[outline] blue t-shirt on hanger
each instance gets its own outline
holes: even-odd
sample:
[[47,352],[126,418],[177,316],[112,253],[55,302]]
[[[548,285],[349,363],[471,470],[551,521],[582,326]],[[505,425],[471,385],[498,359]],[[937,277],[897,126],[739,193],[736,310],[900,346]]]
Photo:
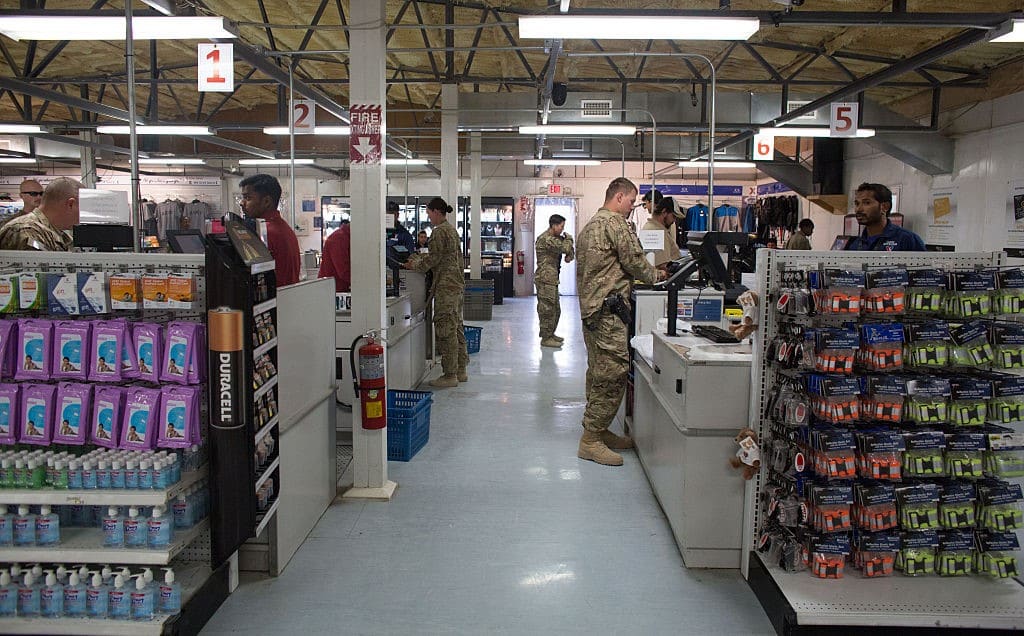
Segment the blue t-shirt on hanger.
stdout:
[[687,216],[688,227],[690,231],[708,231],[709,217],[709,209],[703,202],[688,209]]

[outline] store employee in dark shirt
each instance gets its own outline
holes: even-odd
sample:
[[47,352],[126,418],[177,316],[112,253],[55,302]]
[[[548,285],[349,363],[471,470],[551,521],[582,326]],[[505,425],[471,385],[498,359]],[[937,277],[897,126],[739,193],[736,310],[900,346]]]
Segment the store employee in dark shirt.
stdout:
[[857,188],[855,200],[855,216],[863,230],[859,236],[850,241],[846,249],[852,251],[925,251],[924,241],[915,233],[892,224],[887,217],[892,207],[892,191],[883,184],[863,183]]

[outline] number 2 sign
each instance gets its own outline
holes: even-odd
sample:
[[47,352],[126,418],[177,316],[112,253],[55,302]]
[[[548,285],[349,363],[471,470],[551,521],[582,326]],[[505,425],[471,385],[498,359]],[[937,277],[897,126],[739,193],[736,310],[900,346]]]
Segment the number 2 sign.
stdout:
[[234,87],[233,43],[199,43],[198,48],[198,92],[232,92]]
[[830,129],[830,133],[832,137],[857,137],[859,114],[859,104],[855,102],[837,102],[831,104]]
[[294,134],[313,134],[315,129],[315,101],[311,100],[295,100],[293,114],[292,112]]

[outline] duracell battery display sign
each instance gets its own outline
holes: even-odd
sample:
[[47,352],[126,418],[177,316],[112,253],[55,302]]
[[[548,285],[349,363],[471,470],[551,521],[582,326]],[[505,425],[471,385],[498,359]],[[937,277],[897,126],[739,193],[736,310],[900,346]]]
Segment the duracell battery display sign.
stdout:
[[243,428],[245,424],[246,409],[245,402],[245,360],[243,343],[244,331],[244,315],[242,311],[225,307],[221,307],[208,311],[209,348],[213,359],[211,367],[211,388],[215,398],[211,406],[211,422],[214,427],[224,430]]

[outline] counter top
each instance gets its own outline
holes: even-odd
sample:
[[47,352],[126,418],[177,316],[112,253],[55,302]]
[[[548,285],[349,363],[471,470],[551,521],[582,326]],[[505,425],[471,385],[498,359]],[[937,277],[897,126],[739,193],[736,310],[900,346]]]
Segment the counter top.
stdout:
[[659,333],[635,336],[630,342],[639,355],[653,368],[655,339],[660,340],[667,348],[689,364],[752,364],[752,347],[749,343],[731,344],[719,344],[691,334],[684,334],[672,337]]

